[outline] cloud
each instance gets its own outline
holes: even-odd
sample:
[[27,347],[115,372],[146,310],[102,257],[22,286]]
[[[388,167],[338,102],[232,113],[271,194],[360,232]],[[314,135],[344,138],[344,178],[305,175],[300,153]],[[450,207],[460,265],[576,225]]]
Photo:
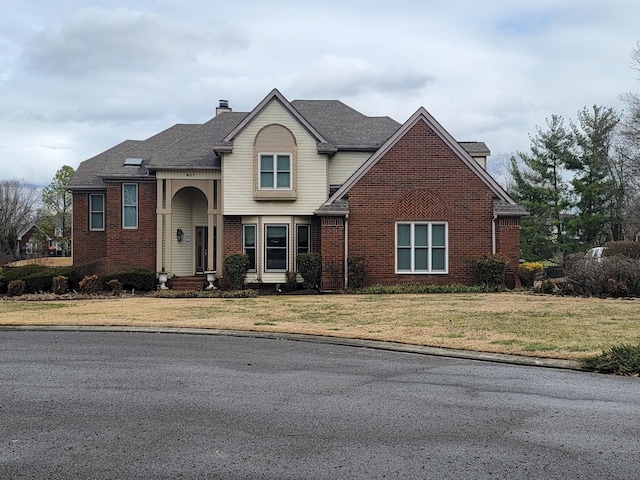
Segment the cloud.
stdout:
[[154,72],[170,66],[177,70],[187,64],[197,62],[198,55],[205,51],[220,53],[248,48],[249,40],[241,31],[223,22],[210,29],[200,25],[196,27],[155,14],[135,11],[122,8],[111,10],[95,7],[80,12],[59,29],[40,30],[27,44],[23,56],[24,66],[28,72],[69,78],[126,75]]
[[302,95],[316,95],[320,92],[328,98],[339,97],[352,97],[368,93],[372,94],[393,92],[397,94],[419,90],[435,79],[429,75],[410,69],[401,69],[389,68],[374,64],[362,58],[327,54],[292,76],[290,88]]

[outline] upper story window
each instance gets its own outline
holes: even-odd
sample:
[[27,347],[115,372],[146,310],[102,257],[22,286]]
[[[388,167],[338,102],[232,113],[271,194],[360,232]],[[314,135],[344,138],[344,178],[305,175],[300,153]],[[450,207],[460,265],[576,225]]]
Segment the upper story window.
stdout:
[[89,230],[96,231],[100,231],[104,230],[104,194],[89,194]]
[[397,222],[396,227],[396,273],[436,273],[443,274],[448,272],[448,239],[447,224],[443,222]]
[[122,197],[123,213],[122,211],[123,225],[123,229],[134,229],[138,228],[138,184],[132,184],[124,183],[122,187]]
[[293,201],[297,199],[297,144],[296,139],[290,130],[282,125],[276,124],[270,124],[261,129],[255,137],[254,150],[254,199],[271,201],[276,200]]
[[290,190],[292,185],[291,154],[263,154],[260,154],[260,175],[259,173],[260,182],[259,189],[281,189]]

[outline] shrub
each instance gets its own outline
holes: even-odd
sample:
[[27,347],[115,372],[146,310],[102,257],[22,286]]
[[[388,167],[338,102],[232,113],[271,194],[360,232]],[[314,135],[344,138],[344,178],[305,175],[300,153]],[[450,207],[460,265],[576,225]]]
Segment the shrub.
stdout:
[[5,278],[4,275],[4,270],[1,266],[0,269],[0,292],[3,291]]
[[232,290],[242,290],[244,287],[244,282],[249,262],[249,258],[246,254],[236,253],[227,256],[224,260],[224,269],[229,285]]
[[612,241],[604,244],[606,248],[603,253],[604,256],[610,257],[618,255],[622,255],[631,258],[636,259],[640,259],[640,242],[628,241]]
[[567,293],[580,296],[612,296],[616,297],[640,295],[640,260],[620,255],[602,258],[598,261],[591,258],[587,258],[582,255],[574,255],[568,258],[565,269],[568,285]]
[[290,292],[291,291],[296,289],[298,284],[297,277],[297,273],[288,271],[286,273],[286,282],[287,288]]
[[542,276],[543,268],[541,263],[537,262],[525,262],[519,265],[516,273],[520,280],[523,286],[530,287],[534,285],[534,282]]
[[299,253],[297,256],[298,270],[303,279],[303,287],[306,289],[312,289],[319,288],[321,277],[321,256],[317,253]]
[[87,294],[94,294],[98,292],[99,288],[99,279],[97,275],[92,275],[90,276],[85,276],[79,283],[79,288],[82,293]]
[[477,266],[480,284],[484,284],[492,287],[496,287],[502,284],[507,264],[507,259],[503,256],[499,254],[485,254],[478,258],[477,262]]
[[116,279],[120,282],[121,288],[142,291],[150,291],[155,289],[157,281],[155,272],[138,268],[127,268],[109,271],[102,276],[103,288],[108,289],[109,287],[109,281]]
[[13,280],[9,282],[8,287],[8,294],[11,296],[20,296],[24,294],[25,290],[25,282],[22,280]]
[[111,291],[113,296],[120,296],[122,293],[122,286],[120,282],[117,278],[115,278],[108,281],[108,287],[109,287]]
[[5,270],[5,282],[20,279],[25,281],[25,293],[35,293],[48,291],[52,291],[53,282],[53,278],[57,276],[62,276],[67,277],[68,288],[75,284],[75,272],[73,268],[69,267],[52,267],[34,264],[17,267],[10,267]]
[[349,289],[359,289],[363,287],[366,274],[366,260],[361,256],[349,256],[347,261],[348,265],[348,285]]
[[63,276],[55,276],[52,280],[52,285],[53,293],[57,295],[61,295],[68,292],[68,281],[67,277]]
[[582,368],[603,373],[623,375],[635,375],[640,374],[640,345],[635,346],[629,345],[616,346],[604,351],[599,355],[586,358],[581,361]]
[[157,298],[223,298],[227,299],[236,298],[254,298],[259,296],[257,291],[250,289],[245,289],[243,290],[232,290],[228,291],[222,290],[194,291],[164,290],[159,290],[149,293],[149,296]]

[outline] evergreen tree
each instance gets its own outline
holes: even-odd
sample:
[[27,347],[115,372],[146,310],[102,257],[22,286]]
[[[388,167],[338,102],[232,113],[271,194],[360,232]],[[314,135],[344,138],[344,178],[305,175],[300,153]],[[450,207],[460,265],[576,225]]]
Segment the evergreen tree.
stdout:
[[601,244],[608,240],[621,238],[621,223],[618,186],[614,176],[614,161],[612,148],[616,128],[620,120],[619,116],[613,109],[594,105],[591,109],[585,108],[578,112],[578,124],[572,123],[572,129],[578,152],[567,164],[567,168],[575,174],[572,183],[576,199],[577,216],[569,223],[581,246],[592,246]]
[[537,127],[537,135],[531,138],[531,153],[518,152],[517,157],[511,159],[511,172],[514,182],[511,195],[528,210],[529,215],[521,220],[521,255],[527,260],[538,260],[551,258],[556,252],[569,250],[572,242],[567,241],[562,216],[571,206],[568,184],[563,178],[564,166],[572,161],[573,137],[565,125],[562,116],[554,115],[547,122],[547,131]]

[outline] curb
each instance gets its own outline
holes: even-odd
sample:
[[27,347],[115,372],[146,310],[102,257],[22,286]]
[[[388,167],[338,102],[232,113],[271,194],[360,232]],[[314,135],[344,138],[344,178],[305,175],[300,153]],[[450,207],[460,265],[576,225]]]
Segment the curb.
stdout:
[[531,357],[516,355],[460,350],[437,347],[432,347],[391,342],[302,334],[250,331],[192,328],[151,327],[95,326],[14,326],[2,325],[0,331],[61,331],[84,332],[120,332],[168,334],[209,335],[252,338],[276,339],[312,343],[375,349],[403,353],[408,353],[489,362],[572,370],[581,370],[577,361],[548,358]]

